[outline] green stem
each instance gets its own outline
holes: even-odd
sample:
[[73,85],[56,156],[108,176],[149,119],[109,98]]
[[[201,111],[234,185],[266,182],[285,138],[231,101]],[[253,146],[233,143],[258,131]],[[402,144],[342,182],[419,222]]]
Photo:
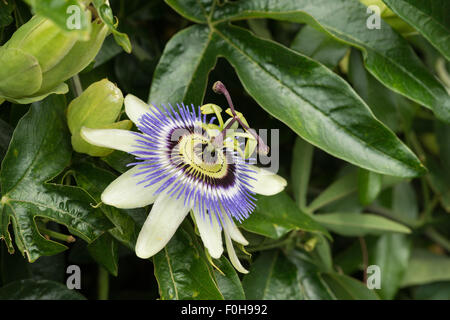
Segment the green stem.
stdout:
[[72,79],[76,96],[80,96],[82,94],[83,90],[81,82],[79,77],[78,74],[77,74],[72,77]]
[[75,242],[75,238],[71,235],[67,235],[63,234],[57,232],[46,228],[40,225],[39,230],[42,234],[48,235],[51,238],[63,241],[70,243]]
[[431,239],[441,246],[446,250],[449,252],[450,252],[450,241],[443,236],[439,233],[433,228],[429,227],[425,232],[426,235]]
[[107,270],[100,266],[99,265],[98,272],[98,300],[108,300],[109,296],[109,274]]
[[4,103],[3,102],[6,100],[4,98],[0,98],[0,105]]

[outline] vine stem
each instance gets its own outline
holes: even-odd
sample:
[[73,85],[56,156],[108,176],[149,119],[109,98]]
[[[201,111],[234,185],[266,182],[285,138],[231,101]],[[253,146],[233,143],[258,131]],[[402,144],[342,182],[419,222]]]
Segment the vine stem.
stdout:
[[71,235],[62,234],[58,232],[48,229],[42,226],[39,226],[39,231],[43,234],[48,236],[49,237],[54,239],[63,241],[68,243],[72,243],[76,241],[76,239]]
[[72,79],[74,87],[74,89],[76,96],[80,96],[82,94],[83,90],[81,82],[79,77],[77,73],[76,75],[73,76]]
[[101,266],[99,266],[98,269],[98,300],[108,300],[109,296],[109,275],[108,271]]
[[447,251],[450,252],[450,241],[443,236],[434,229],[435,228],[430,227],[426,229],[425,234],[431,239],[437,243],[441,246]]
[[363,273],[364,283],[367,283],[367,275],[368,259],[368,255],[367,246],[364,237],[360,237],[362,236],[358,237],[360,243],[362,255],[363,263]]

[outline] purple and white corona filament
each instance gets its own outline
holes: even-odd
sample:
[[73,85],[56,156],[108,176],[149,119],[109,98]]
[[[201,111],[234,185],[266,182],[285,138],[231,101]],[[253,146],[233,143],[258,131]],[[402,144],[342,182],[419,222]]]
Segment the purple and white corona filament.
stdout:
[[119,208],[135,208],[154,204],[140,232],[136,245],[136,254],[142,258],[149,258],[164,248],[188,213],[192,212],[202,240],[211,257],[218,259],[223,253],[222,230],[230,260],[236,269],[242,273],[247,273],[238,260],[232,244],[232,240],[244,245],[248,243],[235,224],[234,220],[242,221],[248,217],[255,207],[254,194],[273,195],[284,189],[286,182],[283,178],[266,170],[247,164],[235,150],[217,142],[225,136],[221,130],[211,130],[205,115],[198,109],[181,105],[158,108],[148,105],[131,94],[125,98],[125,111],[141,132],[113,129],[98,129],[82,128],[81,135],[88,142],[95,145],[123,151],[135,155],[137,161],[131,164],[132,168],[113,181],[102,193],[102,202]]

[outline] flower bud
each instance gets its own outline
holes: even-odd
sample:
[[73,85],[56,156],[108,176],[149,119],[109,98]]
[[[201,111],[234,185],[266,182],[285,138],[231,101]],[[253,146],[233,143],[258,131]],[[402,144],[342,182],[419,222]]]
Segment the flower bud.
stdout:
[[123,129],[127,130],[131,128],[132,124],[130,120],[115,122],[119,116],[122,109],[124,99],[120,89],[114,84],[107,79],[103,79],[90,85],[81,95],[73,100],[68,106],[67,115],[69,129],[72,135],[72,145],[75,151],[88,154],[92,156],[105,156],[111,153],[113,150],[106,148],[98,147],[88,143],[81,137],[80,133],[81,127],[109,129]]
[[84,69],[96,56],[108,32],[107,26],[97,21],[93,21],[89,40],[85,41],[79,40],[76,33],[63,31],[49,19],[37,15],[19,28],[0,50],[0,97],[13,102],[25,104],[40,100],[52,93],[64,94],[68,91],[67,85],[63,82]]

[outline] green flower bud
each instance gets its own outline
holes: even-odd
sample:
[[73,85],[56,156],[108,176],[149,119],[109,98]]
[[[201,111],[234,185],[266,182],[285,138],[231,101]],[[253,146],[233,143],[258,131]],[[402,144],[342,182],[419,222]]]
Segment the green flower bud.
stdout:
[[92,22],[90,37],[87,41],[81,41],[76,33],[63,31],[49,19],[37,15],[19,28],[0,50],[0,98],[17,103],[29,103],[40,100],[52,93],[62,94],[67,92],[68,88],[64,81],[81,71],[95,58],[108,32],[107,26],[97,21]]
[[109,129],[123,129],[127,130],[131,128],[132,124],[131,120],[126,120],[115,122],[121,113],[123,102],[123,96],[119,88],[107,79],[103,79],[90,85],[81,95],[73,100],[68,106],[67,115],[69,129],[72,135],[72,145],[75,151],[88,154],[92,156],[105,156],[111,153],[113,150],[106,148],[98,147],[88,143],[81,137],[80,133],[81,127]]

